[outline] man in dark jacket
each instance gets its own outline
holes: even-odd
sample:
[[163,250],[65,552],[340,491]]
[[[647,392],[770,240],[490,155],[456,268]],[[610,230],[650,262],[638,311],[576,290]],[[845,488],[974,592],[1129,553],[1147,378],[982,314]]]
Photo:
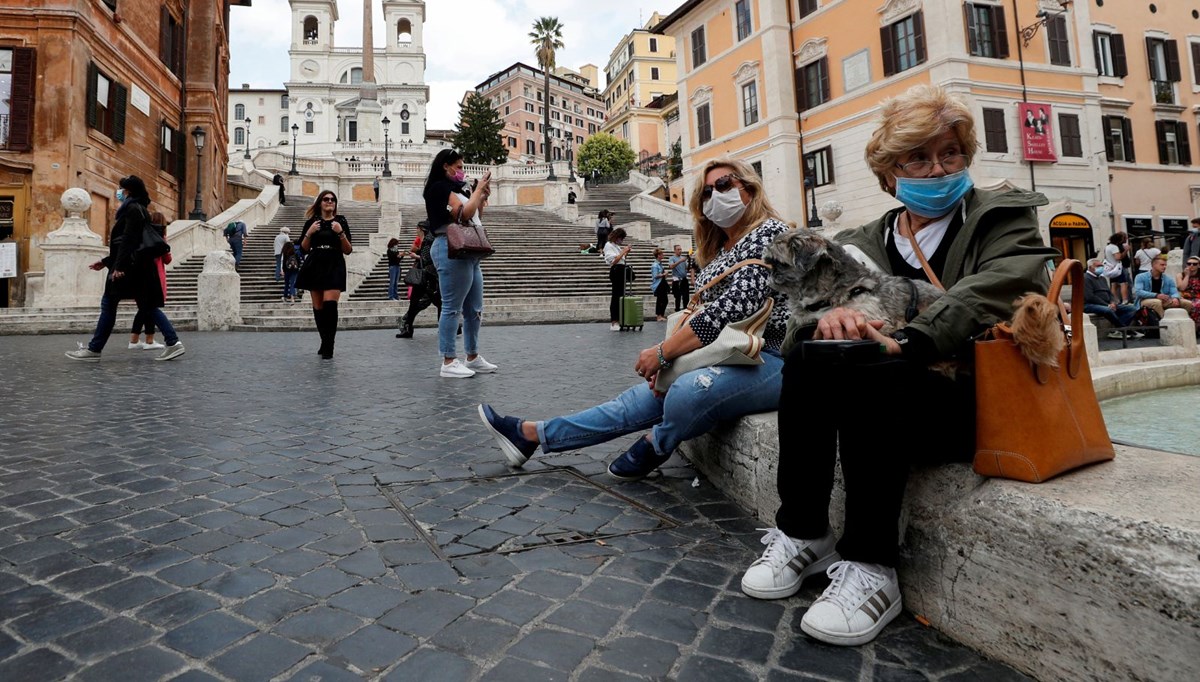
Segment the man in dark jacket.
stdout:
[[[1119,304],[1115,301],[1107,279],[1103,276],[1104,268],[1104,259],[1094,258],[1089,261],[1084,280],[1085,287],[1084,296],[1084,311],[1089,314],[1099,315],[1107,319],[1116,327],[1124,327],[1129,326],[1138,308],[1128,304]],[[1124,336],[1121,331],[1113,330],[1108,333],[1108,338],[1120,339]],[[1133,332],[1132,336],[1139,338],[1144,335],[1139,332]]]
[[1188,258],[1200,256],[1200,217],[1196,217],[1191,220],[1191,225],[1188,234],[1183,243],[1183,259],[1185,263]]

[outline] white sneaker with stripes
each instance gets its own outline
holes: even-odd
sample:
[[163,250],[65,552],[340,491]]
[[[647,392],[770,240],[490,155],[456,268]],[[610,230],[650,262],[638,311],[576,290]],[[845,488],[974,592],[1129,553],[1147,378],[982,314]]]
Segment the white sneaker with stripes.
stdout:
[[791,538],[777,528],[760,529],[767,532],[761,541],[768,549],[748,568],[741,581],[743,593],[761,599],[777,599],[789,597],[796,593],[806,578],[821,573],[840,558],[835,549],[836,541],[832,533],[816,540],[806,540]]
[[873,564],[845,561],[840,561],[830,566],[827,572],[832,581],[825,591],[810,607],[802,618],[801,629],[813,638],[832,645],[855,646],[872,641],[884,627],[901,612],[902,604],[897,575],[894,568]]

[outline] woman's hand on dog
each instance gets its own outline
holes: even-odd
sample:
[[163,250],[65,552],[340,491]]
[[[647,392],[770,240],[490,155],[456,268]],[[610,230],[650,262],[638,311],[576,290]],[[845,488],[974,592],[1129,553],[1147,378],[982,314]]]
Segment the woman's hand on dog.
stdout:
[[892,338],[883,334],[879,331],[885,324],[884,320],[868,320],[861,312],[846,308],[834,308],[820,318],[817,324],[817,328],[813,338],[818,339],[853,340],[870,340],[878,342],[883,346],[885,355],[899,355],[901,351],[900,345]]

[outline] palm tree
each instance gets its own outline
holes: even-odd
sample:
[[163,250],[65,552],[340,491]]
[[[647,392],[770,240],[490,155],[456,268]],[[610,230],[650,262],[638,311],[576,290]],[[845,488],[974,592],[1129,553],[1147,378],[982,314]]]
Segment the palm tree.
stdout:
[[544,123],[543,127],[545,159],[547,163],[551,163],[550,116],[550,71],[555,68],[556,50],[563,48],[562,33],[564,26],[556,17],[540,17],[533,25],[533,29],[529,34],[532,43],[535,47],[537,62],[544,72],[544,88],[543,99]]

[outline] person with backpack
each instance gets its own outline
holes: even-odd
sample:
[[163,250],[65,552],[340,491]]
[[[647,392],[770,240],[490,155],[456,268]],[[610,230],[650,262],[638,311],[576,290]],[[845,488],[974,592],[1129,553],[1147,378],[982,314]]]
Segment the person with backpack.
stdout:
[[[169,319],[161,309],[166,297],[155,260],[170,250],[160,238],[146,232],[154,230],[147,208],[151,202],[144,180],[133,175],[120,179],[116,196],[119,205],[109,239],[109,254],[89,266],[92,270],[109,269],[101,300],[101,310],[92,339],[87,345],[81,344],[78,350],[66,352],[66,356],[74,361],[98,362],[115,325],[118,304],[122,300],[134,299],[140,312],[163,332],[166,348],[155,360],[168,361],[183,356],[185,349]],[[156,243],[169,250],[156,252],[142,246]]]
[[293,303],[297,301],[296,281],[300,268],[300,261],[295,244],[289,240],[282,246],[282,266],[284,277],[283,301]]
[[[408,310],[399,320],[399,330],[395,338],[413,339],[414,331],[413,326],[417,315],[431,305],[436,306],[440,321],[442,305],[437,270],[431,257],[432,239],[427,236],[428,221],[423,220],[418,223],[419,231],[408,252],[415,262],[410,268],[420,271],[420,284],[412,284]],[[461,323],[457,333],[461,335]]]
[[246,224],[241,221],[236,221],[228,224],[224,231],[224,235],[233,253],[235,261],[235,271],[240,266],[247,233]]

